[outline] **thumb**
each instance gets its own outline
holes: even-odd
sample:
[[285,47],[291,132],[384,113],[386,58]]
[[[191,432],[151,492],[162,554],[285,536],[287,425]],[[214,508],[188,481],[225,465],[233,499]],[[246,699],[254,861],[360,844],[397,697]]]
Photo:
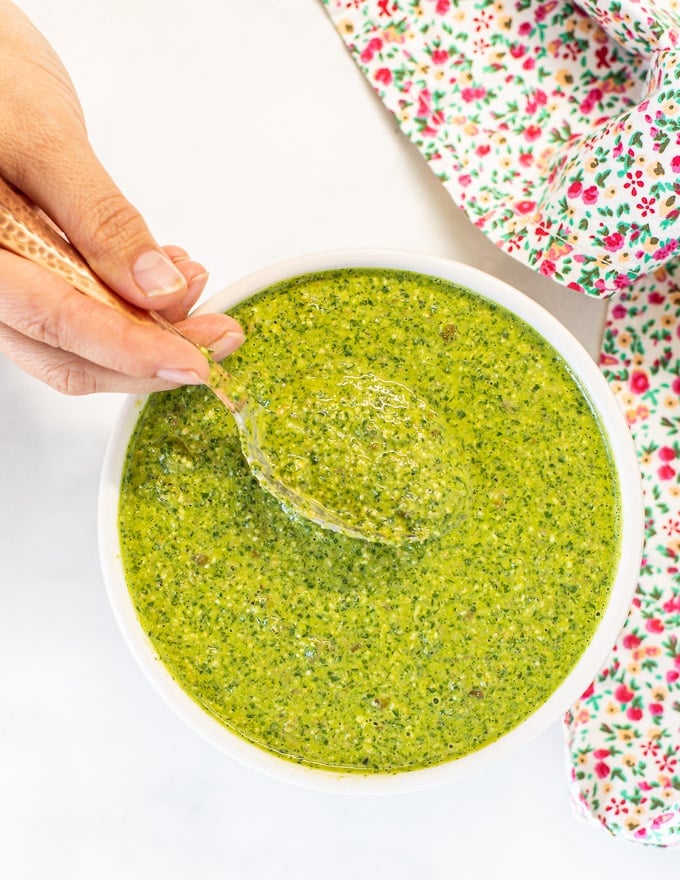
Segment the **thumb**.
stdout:
[[57,224],[105,282],[119,294],[140,306],[161,309],[177,304],[186,295],[187,285],[184,277],[159,247],[138,211],[126,199],[100,163],[90,145],[79,101],[67,72],[49,44],[21,10],[13,4],[0,0],[3,18],[0,33],[0,94],[0,167],[4,176],[33,200]]
[[59,162],[52,165],[49,182],[42,181],[39,192],[28,193],[60,227],[97,274],[117,293],[140,306],[162,310],[181,300],[188,290],[185,277],[154,239],[140,213],[126,198],[97,159],[86,140],[76,147],[72,145],[68,154],[62,153]]

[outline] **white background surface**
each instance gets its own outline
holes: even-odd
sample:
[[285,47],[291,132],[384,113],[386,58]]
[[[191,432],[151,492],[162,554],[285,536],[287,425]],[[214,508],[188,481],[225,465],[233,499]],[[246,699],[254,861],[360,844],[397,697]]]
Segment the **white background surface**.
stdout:
[[[130,657],[107,604],[96,548],[96,497],[102,456],[121,403],[120,397],[64,399],[4,362],[0,363],[0,452],[3,469],[0,523],[0,876],[5,880],[121,880],[375,878],[438,880],[451,877],[612,878],[618,875],[673,871],[678,855],[617,841],[573,817],[568,799],[566,766],[559,723],[514,757],[472,779],[423,793],[375,798],[333,795],[293,788],[235,764],[198,738],[157,697]],[[146,216],[159,241],[181,244],[212,270],[207,295],[253,269],[293,254],[347,246],[402,248],[458,258],[498,275],[545,302],[595,352],[602,323],[603,306],[550,284],[496,251],[458,212],[356,70],[317,0],[119,0],[111,5],[82,0],[25,0],[20,4],[57,48],[79,90],[94,144],[113,175]]]

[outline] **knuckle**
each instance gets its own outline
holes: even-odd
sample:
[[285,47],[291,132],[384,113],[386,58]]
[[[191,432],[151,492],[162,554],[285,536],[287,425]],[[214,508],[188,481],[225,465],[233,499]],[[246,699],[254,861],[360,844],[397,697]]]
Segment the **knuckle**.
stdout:
[[120,192],[114,192],[104,197],[97,198],[88,209],[89,215],[92,219],[91,233],[91,248],[99,255],[103,255],[113,250],[132,247],[138,242],[142,242],[147,234],[145,225],[137,211]]
[[92,374],[88,372],[85,365],[73,360],[59,363],[45,368],[44,381],[56,391],[69,396],[80,396],[98,391],[96,379]]

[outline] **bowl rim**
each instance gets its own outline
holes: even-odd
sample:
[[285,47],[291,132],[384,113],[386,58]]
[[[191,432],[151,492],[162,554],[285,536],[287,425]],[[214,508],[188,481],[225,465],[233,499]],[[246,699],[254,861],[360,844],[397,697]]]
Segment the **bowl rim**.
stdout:
[[636,586],[644,538],[644,512],[641,481],[637,457],[627,422],[600,368],[573,334],[547,309],[511,285],[476,268],[448,258],[401,250],[362,248],[304,254],[270,264],[247,275],[211,296],[196,312],[203,314],[227,309],[276,282],[300,275],[332,269],[363,267],[406,270],[449,280],[503,306],[533,326],[561,355],[598,414],[619,476],[621,500],[621,553],[610,598],[591,641],[570,672],[548,699],[525,720],[494,742],[460,758],[429,767],[391,773],[366,774],[314,768],[277,756],[243,739],[208,714],[175,681],[159,659],[136,614],[124,577],[117,525],[119,490],[128,443],[147,395],[130,395],[125,401],[106,449],[100,480],[98,504],[98,541],[106,591],[115,618],[130,651],[155,690],[186,723],[221,751],[242,764],[288,783],[330,792],[379,794],[420,790],[467,777],[524,746],[558,720],[594,679],[624,624]]

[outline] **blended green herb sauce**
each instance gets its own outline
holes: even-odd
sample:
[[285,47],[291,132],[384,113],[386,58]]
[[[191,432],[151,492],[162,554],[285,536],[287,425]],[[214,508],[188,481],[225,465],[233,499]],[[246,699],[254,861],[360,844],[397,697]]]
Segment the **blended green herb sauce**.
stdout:
[[619,488],[605,438],[586,398],[558,354],[528,326],[501,307],[445,281],[394,270],[355,269],[325,272],[286,281],[259,294],[232,311],[245,328],[248,342],[229,359],[229,367],[264,404],[282,406],[318,376],[369,375],[413,389],[456,440],[456,461],[451,463],[452,480],[464,472],[468,495],[466,514],[443,536],[396,547],[349,538],[290,515],[258,485],[243,459],[233,419],[206,389],[193,387],[151,396],[140,417],[127,454],[120,505],[120,532],[126,578],[137,613],[159,656],[179,685],[212,715],[246,739],[291,760],[328,769],[387,773],[431,765],[470,753],[507,733],[537,708],[562,682],[590,639],[609,595],[619,554]]

